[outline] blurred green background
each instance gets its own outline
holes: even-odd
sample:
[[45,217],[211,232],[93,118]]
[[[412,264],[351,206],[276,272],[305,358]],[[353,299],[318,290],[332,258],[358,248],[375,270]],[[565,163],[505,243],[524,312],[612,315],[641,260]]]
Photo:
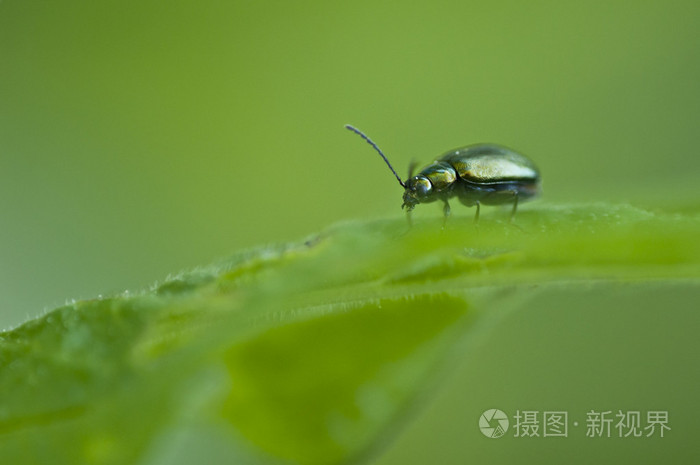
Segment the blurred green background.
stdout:
[[[516,148],[534,159],[543,173],[545,202],[602,200],[671,209],[699,203],[697,137],[700,114],[700,4],[696,1],[430,1],[404,2],[102,1],[98,2],[5,0],[0,5],[0,327],[8,328],[68,300],[141,288],[171,273],[208,262],[245,246],[296,239],[341,219],[400,215],[401,190],[376,153],[342,126],[352,122],[374,138],[402,174],[413,158],[425,164],[451,147],[490,140]],[[423,206],[416,215],[440,217],[439,206]],[[458,207],[454,214],[474,214]]]

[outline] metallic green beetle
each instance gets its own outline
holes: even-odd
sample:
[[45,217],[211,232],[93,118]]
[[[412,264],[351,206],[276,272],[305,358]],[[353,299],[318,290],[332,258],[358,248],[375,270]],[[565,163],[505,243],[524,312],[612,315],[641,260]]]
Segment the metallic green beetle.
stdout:
[[395,171],[384,154],[372,140],[358,129],[350,125],[344,126],[359,135],[377,151],[387,164],[401,185],[405,189],[402,207],[406,209],[408,214],[420,203],[428,203],[440,200],[444,202],[444,214],[445,222],[450,213],[449,198],[456,196],[461,203],[469,207],[476,206],[475,222],[479,220],[480,205],[495,205],[512,203],[511,222],[515,214],[519,201],[527,200],[537,195],[540,189],[540,173],[532,161],[508,148],[493,144],[476,144],[453,150],[448,152],[413,176],[413,164],[409,169],[408,179],[404,182]]

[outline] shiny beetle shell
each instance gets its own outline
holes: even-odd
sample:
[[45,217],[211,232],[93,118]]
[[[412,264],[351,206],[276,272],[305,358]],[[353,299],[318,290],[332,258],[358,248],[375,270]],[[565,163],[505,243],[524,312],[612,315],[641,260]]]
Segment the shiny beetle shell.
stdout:
[[451,165],[462,180],[480,184],[491,184],[515,181],[536,182],[539,178],[539,172],[532,162],[522,155],[508,148],[492,144],[478,144],[451,151],[442,156],[440,160]]

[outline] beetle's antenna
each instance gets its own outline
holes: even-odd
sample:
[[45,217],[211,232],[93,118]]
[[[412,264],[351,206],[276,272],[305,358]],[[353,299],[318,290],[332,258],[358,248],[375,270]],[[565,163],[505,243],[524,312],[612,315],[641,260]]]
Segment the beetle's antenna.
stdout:
[[386,163],[390,169],[397,179],[401,186],[405,188],[405,183],[401,179],[390,163],[387,158],[375,143],[366,135],[358,129],[346,123],[345,128],[359,135],[377,151]]

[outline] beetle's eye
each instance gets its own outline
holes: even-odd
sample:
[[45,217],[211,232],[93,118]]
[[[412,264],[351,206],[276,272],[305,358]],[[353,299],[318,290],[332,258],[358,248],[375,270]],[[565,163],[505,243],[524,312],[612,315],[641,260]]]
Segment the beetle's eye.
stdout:
[[429,195],[432,189],[432,186],[429,180],[425,178],[417,178],[414,184],[415,190],[418,197],[425,197]]

